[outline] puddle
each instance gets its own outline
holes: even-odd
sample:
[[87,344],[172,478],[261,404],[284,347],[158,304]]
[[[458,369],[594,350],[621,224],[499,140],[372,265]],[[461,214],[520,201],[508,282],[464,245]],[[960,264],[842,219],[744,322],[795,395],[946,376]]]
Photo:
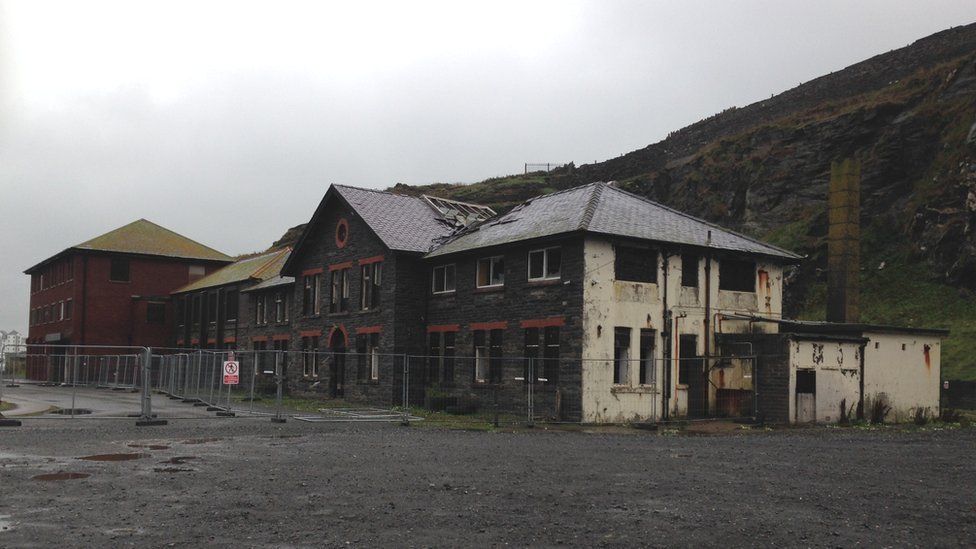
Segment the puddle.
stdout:
[[139,459],[150,457],[150,454],[138,453],[117,453],[113,454],[104,454],[85,456],[76,459],[92,461],[123,461]]
[[53,414],[66,415],[82,415],[93,414],[92,410],[88,409],[78,408],[61,408],[49,412]]
[[126,446],[136,448],[144,448],[150,450],[166,450],[170,448],[170,446],[158,444],[143,444],[133,443]]
[[270,435],[262,438],[273,439],[293,439],[302,438],[306,435],[300,434],[280,434],[276,435]]
[[200,459],[196,456],[178,456],[174,457],[159,463],[162,464],[170,464],[181,465],[185,463],[190,460]]
[[45,481],[59,481],[89,478],[91,475],[87,473],[67,472],[54,473],[42,474],[32,477],[32,480]]
[[10,519],[10,515],[0,515],[0,532],[4,532],[9,531],[13,529],[13,524]]
[[154,472],[159,473],[173,473],[188,472],[192,472],[195,470],[190,468],[168,467],[163,468],[153,468]]
[[223,439],[216,437],[212,437],[210,438],[194,438],[181,441],[182,444],[194,445],[195,444],[201,444],[220,441]]

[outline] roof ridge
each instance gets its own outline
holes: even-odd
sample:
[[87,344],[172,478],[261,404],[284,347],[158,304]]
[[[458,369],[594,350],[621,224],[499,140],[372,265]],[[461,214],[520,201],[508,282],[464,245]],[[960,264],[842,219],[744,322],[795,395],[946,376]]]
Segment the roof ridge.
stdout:
[[386,190],[374,189],[367,188],[350,185],[341,184],[337,184],[333,183],[332,186],[338,188],[343,188],[388,195],[402,197],[410,198],[419,200],[419,197],[414,196],[406,194],[397,193]]
[[798,258],[803,257],[794,252],[774,245],[706,220],[697,217],[649,199],[643,196],[627,191],[611,184],[610,188],[626,195],[640,200],[681,216],[701,223],[724,232],[743,238],[757,244],[771,248]]
[[538,199],[547,198],[561,194],[579,190],[589,186],[604,184],[601,180],[588,183],[568,188],[529,198],[519,204],[523,205]]
[[121,230],[141,222],[151,225],[156,228],[183,239],[226,258],[233,261],[233,257],[175,231],[144,218],[140,218],[131,222],[88,239],[79,244],[70,247],[69,249],[85,249],[82,246],[111,233]]
[[589,198],[580,221],[578,228],[583,231],[587,230],[602,196],[603,190],[606,186],[606,184],[602,182],[595,182],[590,184],[594,186],[590,198]]

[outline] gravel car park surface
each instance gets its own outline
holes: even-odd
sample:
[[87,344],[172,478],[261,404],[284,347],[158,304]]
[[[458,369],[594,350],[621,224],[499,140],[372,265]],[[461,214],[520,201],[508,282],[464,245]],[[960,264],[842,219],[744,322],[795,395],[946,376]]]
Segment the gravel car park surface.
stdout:
[[[714,436],[664,436],[653,432],[619,429],[474,432],[395,424],[271,422],[266,418],[177,420],[160,427],[135,427],[132,420],[26,419],[22,428],[0,428],[0,546],[310,546],[604,545],[608,546],[713,545],[739,546],[970,545],[976,543],[976,495],[974,489],[976,429],[907,432],[817,428],[733,433]],[[135,454],[117,462],[107,454]],[[66,480],[34,480],[47,473]]]

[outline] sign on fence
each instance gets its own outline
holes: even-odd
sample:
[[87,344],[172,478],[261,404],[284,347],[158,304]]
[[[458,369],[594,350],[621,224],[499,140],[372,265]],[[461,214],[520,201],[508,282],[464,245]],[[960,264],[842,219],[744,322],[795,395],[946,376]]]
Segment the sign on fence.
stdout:
[[236,361],[225,361],[223,364],[223,385],[235,385],[239,384],[239,363]]

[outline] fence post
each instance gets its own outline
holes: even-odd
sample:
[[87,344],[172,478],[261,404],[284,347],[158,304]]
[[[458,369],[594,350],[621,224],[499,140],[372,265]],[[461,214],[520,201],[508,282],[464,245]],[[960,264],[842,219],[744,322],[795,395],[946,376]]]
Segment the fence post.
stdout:
[[536,376],[534,371],[535,365],[535,359],[529,358],[527,382],[528,383],[527,396],[527,408],[528,420],[527,427],[534,427],[534,385]]
[[286,423],[287,420],[282,413],[283,383],[283,377],[281,369],[281,351],[275,351],[275,375],[276,389],[275,410],[275,414],[271,419],[272,423]]
[[408,382],[409,378],[409,359],[407,354],[403,354],[403,369],[402,392],[402,396],[403,416],[401,422],[401,426],[409,426],[409,412],[408,408],[409,394],[409,386]]
[[158,426],[167,424],[167,420],[157,419],[153,417],[151,405],[151,393],[148,380],[151,376],[151,366],[152,350],[148,347],[143,348],[142,371],[142,404],[141,415],[139,419],[136,423],[137,426]]

